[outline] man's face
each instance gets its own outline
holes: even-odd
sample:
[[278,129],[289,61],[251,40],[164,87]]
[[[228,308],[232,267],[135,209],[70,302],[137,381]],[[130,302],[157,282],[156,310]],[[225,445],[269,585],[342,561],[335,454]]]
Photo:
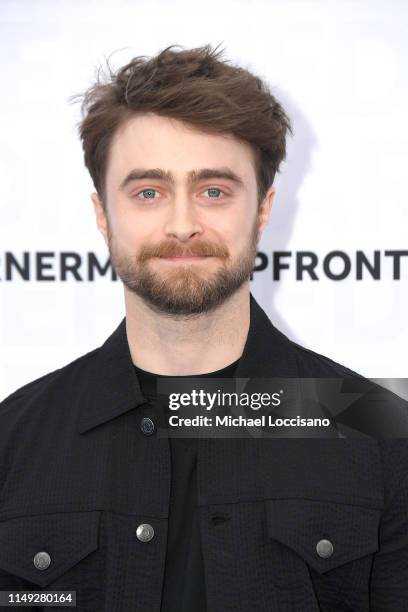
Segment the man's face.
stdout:
[[154,311],[174,315],[193,315],[209,311],[221,304],[248,281],[254,265],[260,234],[267,222],[274,193],[272,187],[258,212],[256,177],[251,148],[226,134],[210,135],[196,130],[176,120],[149,113],[131,118],[115,135],[111,144],[106,176],[106,214],[96,193],[92,194],[98,225],[108,246],[112,264],[125,286],[125,290],[137,295]]

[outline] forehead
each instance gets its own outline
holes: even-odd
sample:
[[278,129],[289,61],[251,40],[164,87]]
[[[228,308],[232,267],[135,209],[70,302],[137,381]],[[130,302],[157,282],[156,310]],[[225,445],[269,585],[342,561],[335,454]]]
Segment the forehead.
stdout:
[[160,168],[171,171],[177,179],[182,179],[190,170],[204,167],[229,166],[251,187],[256,185],[254,154],[249,144],[241,141],[228,134],[211,134],[201,131],[197,128],[175,119],[159,116],[153,113],[146,113],[129,118],[114,134],[110,147],[106,177],[108,183],[118,184],[121,180],[133,167]]

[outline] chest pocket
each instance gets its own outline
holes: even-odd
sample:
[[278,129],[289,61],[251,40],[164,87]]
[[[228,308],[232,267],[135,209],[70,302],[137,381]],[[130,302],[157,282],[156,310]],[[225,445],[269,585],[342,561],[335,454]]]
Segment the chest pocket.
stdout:
[[267,516],[267,528],[268,536],[293,550],[310,566],[317,572],[321,574],[375,552],[379,549],[378,535],[381,510],[377,508],[353,505],[352,504],[302,499],[276,499],[265,501]]
[[65,512],[18,517],[0,521],[0,569],[38,585],[44,587],[61,576],[98,548],[98,534],[101,510],[87,512]]

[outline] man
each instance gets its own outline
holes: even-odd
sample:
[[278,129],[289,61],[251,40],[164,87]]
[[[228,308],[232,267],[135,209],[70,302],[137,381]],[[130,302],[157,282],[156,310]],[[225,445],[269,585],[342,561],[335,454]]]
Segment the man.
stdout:
[[378,612],[408,610],[408,455],[405,440],[379,441],[368,435],[353,436],[346,425],[322,437],[179,437],[165,434],[167,412],[158,394],[158,381],[194,378],[194,384],[211,379],[333,378],[354,376],[350,370],[294,343],[275,328],[249,291],[259,237],[267,225],[275,193],[273,179],[285,154],[285,138],[291,127],[285,112],[260,79],[239,67],[229,66],[209,46],[180,52],[168,48],[152,59],[135,58],[104,83],[97,82],[84,96],[86,114],[80,126],[86,165],[97,189],[92,195],[97,225],[109,248],[112,264],[123,282],[126,316],[102,346],[15,391],[1,403],[0,459],[0,587],[4,590],[75,591],[78,611],[263,611],[374,610]]

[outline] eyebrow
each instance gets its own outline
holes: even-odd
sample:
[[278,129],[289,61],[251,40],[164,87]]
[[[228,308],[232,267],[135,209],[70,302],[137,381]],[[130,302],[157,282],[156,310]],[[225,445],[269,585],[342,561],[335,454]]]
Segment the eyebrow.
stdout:
[[[245,187],[244,182],[234,171],[227,167],[219,168],[205,168],[198,170],[193,170],[187,173],[187,183],[191,186],[202,180],[209,179],[227,179],[243,189]],[[175,179],[172,173],[159,168],[148,169],[140,168],[136,168],[129,172],[120,184],[119,189],[123,191],[129,183],[136,180],[147,179],[153,179],[163,181],[173,185],[175,184]]]

